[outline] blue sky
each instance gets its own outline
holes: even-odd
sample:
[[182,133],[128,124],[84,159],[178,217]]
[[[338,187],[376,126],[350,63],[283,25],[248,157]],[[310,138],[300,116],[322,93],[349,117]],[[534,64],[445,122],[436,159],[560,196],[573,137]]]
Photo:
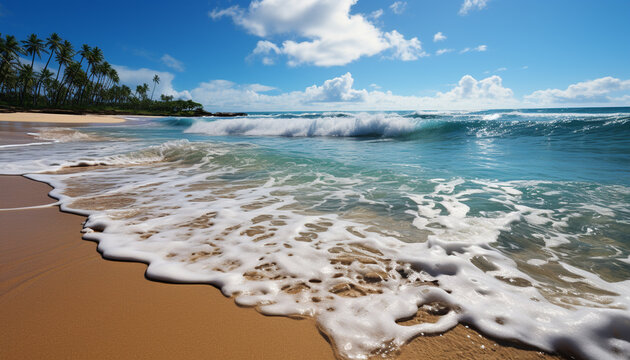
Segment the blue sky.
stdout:
[[183,2],[161,1],[0,1],[0,32],[23,39],[33,32],[44,38],[54,31],[77,46],[83,43],[103,48],[107,61],[116,66],[123,82],[133,85],[149,81],[156,72],[163,78],[159,92],[199,101],[209,110],[400,110],[630,105],[630,0],[552,0],[425,0],[279,0],[233,1],[228,0]]

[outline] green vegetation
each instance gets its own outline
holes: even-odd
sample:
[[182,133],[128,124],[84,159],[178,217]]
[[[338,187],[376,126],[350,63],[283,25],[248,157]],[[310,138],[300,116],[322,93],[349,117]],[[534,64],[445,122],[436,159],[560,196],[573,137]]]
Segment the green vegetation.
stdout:
[[[34,33],[25,40],[19,41],[12,35],[0,36],[0,107],[5,111],[25,111],[34,110],[56,112],[152,115],[178,115],[182,116],[211,115],[204,111],[201,104],[188,100],[174,100],[172,96],[161,95],[159,100],[153,100],[156,85],[161,81],[157,73],[153,79],[153,89],[148,97],[149,85],[145,83],[137,86],[134,93],[129,86],[119,84],[120,79],[117,72],[105,59],[101,49],[83,44],[77,52],[71,43],[60,38],[57,34],[53,33],[45,40],[41,39]],[[44,68],[36,72],[34,67],[36,59],[42,59],[47,57]],[[26,56],[29,62],[20,56]]]

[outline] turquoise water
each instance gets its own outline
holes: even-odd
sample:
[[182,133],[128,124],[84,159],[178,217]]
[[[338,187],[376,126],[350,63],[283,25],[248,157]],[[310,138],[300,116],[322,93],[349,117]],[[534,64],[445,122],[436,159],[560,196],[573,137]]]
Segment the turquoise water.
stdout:
[[[149,275],[159,279],[211,282],[246,305],[263,305],[263,312],[288,315],[297,313],[313,316],[338,345],[340,355],[356,359],[386,344],[399,344],[420,333],[440,332],[458,322],[471,323],[492,336],[515,338],[546,350],[591,358],[627,356],[630,352],[630,338],[614,334],[630,331],[630,108],[589,108],[581,109],[501,110],[474,112],[256,113],[240,118],[130,120],[123,125],[39,130],[39,138],[57,141],[44,145],[0,148],[0,161],[6,173],[32,174],[34,178],[52,183],[67,209],[91,215],[88,224],[107,224],[106,231],[92,234],[106,256],[150,262]],[[439,299],[454,309],[438,325],[412,328],[396,325],[395,321],[430,299]],[[313,298],[303,298],[305,292],[286,294],[301,279],[308,284]],[[411,286],[408,279],[416,277],[420,282],[439,280],[438,290]],[[338,253],[372,257],[369,262],[337,260]],[[336,292],[341,278],[358,292]],[[199,259],[199,252],[211,243],[213,255]],[[381,274],[381,281],[368,281],[367,270]],[[375,251],[355,250],[358,243]],[[383,310],[381,303],[399,304]]]
[[[387,133],[380,125],[358,129],[349,129],[347,133],[331,131],[323,136],[302,135],[286,136],[284,127],[267,130],[273,136],[257,136],[254,130],[252,136],[242,136],[246,129],[236,127],[222,136],[201,136],[197,134],[181,134],[193,123],[193,119],[166,119],[153,129],[137,130],[138,135],[144,137],[160,137],[165,139],[186,138],[192,141],[219,141],[255,143],[280,155],[332,161],[377,170],[400,172],[411,176],[484,178],[506,180],[590,181],[600,183],[630,185],[630,108],[605,108],[601,109],[569,109],[490,111],[460,114],[433,114],[399,113],[371,114],[386,119],[398,115],[408,121]],[[322,114],[260,113],[249,117],[263,116],[288,122],[294,119],[329,119],[354,120],[354,116],[371,115],[344,113]],[[217,121],[208,118],[207,122]]]

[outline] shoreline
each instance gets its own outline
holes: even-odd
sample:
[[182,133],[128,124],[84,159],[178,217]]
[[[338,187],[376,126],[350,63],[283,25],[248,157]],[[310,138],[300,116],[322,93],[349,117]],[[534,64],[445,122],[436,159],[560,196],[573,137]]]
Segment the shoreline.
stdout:
[[[57,205],[38,209],[0,211],[0,225],[9,236],[0,243],[0,274],[0,321],[8,325],[1,331],[0,358],[32,357],[76,357],[66,351],[79,344],[81,357],[99,358],[122,357],[193,358],[206,357],[251,358],[253,350],[262,358],[295,358],[300,357],[330,359],[334,358],[332,347],[318,330],[313,319],[297,321],[286,317],[262,316],[252,308],[241,308],[210,285],[176,284],[146,280],[138,271],[146,271],[146,264],[131,262],[107,261],[97,252],[95,243],[81,239],[81,224],[86,217],[61,212]],[[458,359],[464,357],[498,359],[549,359],[557,357],[518,343],[492,340],[461,324],[441,335],[417,337],[395,354],[398,359],[428,358],[439,359]],[[49,185],[19,176],[0,176],[1,209],[56,203],[45,194],[52,189]],[[124,351],[114,353],[116,346],[105,346],[108,342],[96,335],[104,327],[115,340],[124,337],[128,344]],[[207,338],[217,339],[222,351],[218,355],[214,346],[198,348],[208,342]],[[178,334],[170,333],[159,325],[178,328]],[[161,335],[147,340],[143,335],[157,333]],[[155,351],[167,347],[178,352]],[[421,319],[431,321],[425,314],[419,314]],[[250,332],[253,323],[259,327]],[[252,343],[250,337],[260,339]],[[242,352],[243,346],[251,349]]]
[[[0,357],[6,359],[31,358],[231,358],[243,359],[251,358],[253,349],[263,358],[293,359],[308,353],[310,358],[333,359],[333,351],[311,319],[297,321],[291,318],[262,316],[252,308],[240,308],[210,285],[178,285],[146,280],[142,275],[147,265],[135,262],[105,261],[96,250],[96,244],[81,239],[80,229],[85,217],[62,212],[56,206],[37,209],[0,211],[0,225],[4,232],[0,247],[0,319],[4,326],[0,331]],[[18,207],[56,202],[45,194],[52,189],[48,185],[19,176],[0,176],[0,194],[3,209],[8,195],[17,192],[32,194],[21,205],[15,202],[21,195],[14,196],[11,205]]]

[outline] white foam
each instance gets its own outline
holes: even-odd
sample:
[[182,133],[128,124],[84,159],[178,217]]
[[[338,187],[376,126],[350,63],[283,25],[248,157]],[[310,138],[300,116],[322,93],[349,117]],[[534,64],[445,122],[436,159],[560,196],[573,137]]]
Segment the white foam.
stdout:
[[35,143],[28,143],[10,144],[0,145],[0,149],[5,148],[25,147],[29,146],[48,145],[54,143],[52,142],[37,142]]
[[92,141],[100,141],[104,138],[83,132],[79,130],[71,128],[55,127],[43,127],[37,129],[38,131],[34,133],[27,133],[37,139],[58,142]]
[[230,135],[263,136],[307,137],[318,136],[336,136],[340,137],[357,136],[381,136],[386,137],[399,136],[415,130],[418,125],[416,120],[393,114],[376,114],[362,113],[352,117],[329,117],[309,118],[275,119],[256,117],[217,120],[209,122],[203,121],[196,121],[186,132],[193,133],[202,133],[214,136]]
[[501,118],[502,114],[498,113],[496,113],[494,114],[483,115],[482,117],[482,120],[490,121],[497,120]]

